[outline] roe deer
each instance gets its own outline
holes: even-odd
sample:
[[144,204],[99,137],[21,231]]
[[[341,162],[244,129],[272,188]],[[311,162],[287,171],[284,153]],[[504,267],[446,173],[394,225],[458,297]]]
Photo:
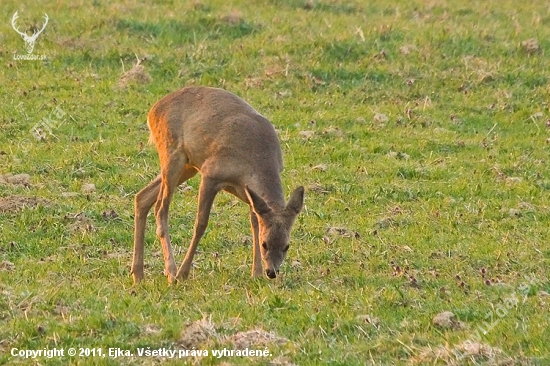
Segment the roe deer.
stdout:
[[[167,95],[152,107],[148,115],[148,125],[151,133],[150,140],[157,148],[161,166],[160,175],[135,195],[135,222],[133,263],[131,269],[135,284],[143,279],[144,234],[147,214],[155,201],[156,233],[161,240],[165,265],[165,273],[170,283],[188,278],[198,244],[206,228],[215,195],[222,190],[231,193],[250,206],[250,219],[253,237],[253,253],[252,276],[262,276],[262,263],[268,278],[275,278],[288,250],[290,233],[293,224],[303,205],[305,189],[301,186],[293,191],[287,205],[285,202],[280,175],[283,168],[282,151],[273,125],[242,99],[225,90],[206,87],[188,87]],[[168,210],[175,188],[198,173],[202,174],[198,196],[198,207],[193,236],[183,263],[177,271],[168,230]]]

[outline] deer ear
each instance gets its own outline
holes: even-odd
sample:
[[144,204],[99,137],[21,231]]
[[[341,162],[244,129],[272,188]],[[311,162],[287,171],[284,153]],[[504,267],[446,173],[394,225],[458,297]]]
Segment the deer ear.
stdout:
[[286,207],[286,210],[293,213],[294,215],[298,215],[301,210],[302,210],[304,201],[304,188],[305,187],[301,186],[297,188],[296,188],[291,195]]
[[245,190],[246,194],[248,198],[250,204],[253,210],[257,215],[262,216],[267,214],[273,210],[267,205],[267,204],[260,196],[247,186],[246,185]]

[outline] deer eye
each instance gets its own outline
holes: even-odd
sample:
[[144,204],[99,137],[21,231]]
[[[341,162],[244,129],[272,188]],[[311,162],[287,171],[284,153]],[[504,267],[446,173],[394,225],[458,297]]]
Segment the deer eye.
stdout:
[[266,242],[263,242],[262,244],[262,248],[265,250],[267,250],[267,246]]
[[289,247],[289,245],[288,245],[283,249],[283,252],[287,253],[286,252],[288,251]]

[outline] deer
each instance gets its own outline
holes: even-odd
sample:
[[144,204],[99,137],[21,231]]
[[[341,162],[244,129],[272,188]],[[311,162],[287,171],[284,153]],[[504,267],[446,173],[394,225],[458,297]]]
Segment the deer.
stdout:
[[[188,278],[199,242],[207,227],[210,213],[216,195],[221,191],[228,192],[250,206],[249,218],[252,232],[252,277],[262,277],[264,272],[269,279],[275,279],[289,249],[290,233],[294,223],[304,204],[304,186],[299,186],[291,194],[286,203],[280,175],[283,169],[282,152],[276,130],[269,120],[238,96],[223,89],[197,86],[184,88],[167,95],[152,106],[148,114],[147,123],[150,133],[150,142],[156,146],[160,163],[160,174],[134,196],[134,248],[131,272],[135,285],[144,279],[144,240],[146,220],[149,211],[155,203],[156,235],[160,240],[163,253],[165,272],[169,285]],[[173,195],[178,186],[198,173],[201,177],[198,192],[198,207],[191,241],[181,266],[177,269],[168,228],[168,212]]]
[[16,25],[16,21],[19,16],[17,10],[13,15],[11,23],[13,28],[17,33],[21,35],[25,43],[25,48],[29,55],[32,53],[38,36],[42,33],[46,26],[48,22],[49,18],[46,12],[44,16],[45,21],[41,29],[37,32],[33,32],[33,36],[28,36],[25,32],[21,32]]

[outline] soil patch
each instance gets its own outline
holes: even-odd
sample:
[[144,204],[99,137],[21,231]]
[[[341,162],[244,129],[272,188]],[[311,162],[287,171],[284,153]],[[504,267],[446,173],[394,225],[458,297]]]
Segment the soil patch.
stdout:
[[10,213],[19,211],[25,208],[31,208],[35,207],[40,204],[46,205],[50,202],[45,199],[37,197],[16,196],[11,196],[0,198],[0,212],[5,212]]
[[24,186],[28,187],[31,185],[30,182],[30,175],[25,173],[19,174],[14,175],[10,173],[8,173],[4,175],[0,174],[0,184],[7,184],[17,186]]

